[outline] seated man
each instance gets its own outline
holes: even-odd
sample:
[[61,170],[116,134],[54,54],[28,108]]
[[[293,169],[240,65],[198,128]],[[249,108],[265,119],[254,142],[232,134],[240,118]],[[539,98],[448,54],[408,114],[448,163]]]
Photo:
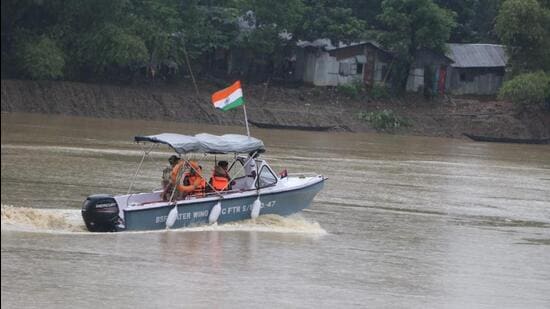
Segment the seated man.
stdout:
[[217,166],[221,167],[224,171],[228,179],[231,177],[229,177],[228,168],[228,161],[222,160],[220,160],[217,165]]
[[216,191],[222,191],[231,189],[231,184],[229,183],[230,179],[230,177],[227,171],[227,167],[228,165],[227,161],[219,161],[218,165],[214,167],[214,171],[209,183]]
[[194,161],[187,162],[184,160],[179,160],[179,162],[174,166],[172,170],[169,184],[162,194],[163,200],[167,201],[172,196],[173,196],[172,200],[184,199],[189,194],[196,196],[203,196],[206,184],[205,180],[201,177],[201,167]]
[[[202,170],[200,166],[197,162],[193,161],[189,161],[187,165],[190,170],[182,175],[177,175],[181,172],[179,170],[173,171],[172,176],[172,183],[178,184],[176,186],[180,198],[185,198],[187,195],[191,194],[195,196],[203,196],[205,191],[206,183],[205,179],[202,176]],[[183,181],[177,181],[183,176]]]

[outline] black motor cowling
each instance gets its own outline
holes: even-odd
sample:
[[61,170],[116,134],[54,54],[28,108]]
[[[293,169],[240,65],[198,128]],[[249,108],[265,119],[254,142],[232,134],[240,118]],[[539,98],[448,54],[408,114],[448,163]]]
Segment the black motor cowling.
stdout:
[[117,227],[121,220],[119,216],[119,210],[117,202],[112,196],[102,194],[100,195],[91,195],[84,201],[82,209],[82,216],[88,230],[92,232],[112,232],[117,231]]

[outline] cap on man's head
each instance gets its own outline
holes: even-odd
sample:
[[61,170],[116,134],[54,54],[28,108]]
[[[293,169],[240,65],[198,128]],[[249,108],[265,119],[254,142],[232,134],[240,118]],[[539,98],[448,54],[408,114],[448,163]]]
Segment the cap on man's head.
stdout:
[[179,161],[179,157],[175,156],[177,155],[174,155],[170,156],[168,160],[170,164],[174,164],[175,162]]
[[227,168],[228,164],[228,162],[224,160],[220,160],[218,163],[218,166],[225,168]]

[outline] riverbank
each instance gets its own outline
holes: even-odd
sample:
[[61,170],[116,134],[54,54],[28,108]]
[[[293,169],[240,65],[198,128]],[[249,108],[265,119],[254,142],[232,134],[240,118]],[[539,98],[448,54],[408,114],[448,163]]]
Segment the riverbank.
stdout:
[[[311,87],[287,88],[251,84],[244,89],[249,120],[258,125],[295,128],[325,129],[360,132],[374,131],[371,125],[358,117],[359,113],[390,109],[408,122],[409,126],[400,128],[391,132],[401,134],[450,137],[462,137],[463,133],[478,135],[531,139],[550,137],[550,113],[518,112],[511,103],[485,99],[446,97],[428,101],[414,95],[381,101],[372,101],[365,97],[352,99],[332,88]],[[221,125],[244,125],[243,112],[239,109],[226,112],[215,110],[210,103],[210,95],[221,87],[210,83],[200,83],[198,95],[190,83],[171,85],[163,84],[131,86],[106,85],[69,82],[9,80],[1,80],[1,112],[24,112],[110,118],[163,120]]]

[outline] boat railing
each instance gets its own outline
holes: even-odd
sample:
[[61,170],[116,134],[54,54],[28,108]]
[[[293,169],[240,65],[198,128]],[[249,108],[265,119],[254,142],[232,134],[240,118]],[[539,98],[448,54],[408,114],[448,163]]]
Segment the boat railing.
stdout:
[[251,189],[237,189],[225,190],[213,192],[208,192],[203,195],[203,197],[220,196],[221,196],[233,193],[240,193],[250,191],[256,191],[255,187]]
[[319,175],[313,172],[305,172],[303,173],[289,173],[288,172],[287,177],[297,177],[301,178],[310,177],[315,177]]

